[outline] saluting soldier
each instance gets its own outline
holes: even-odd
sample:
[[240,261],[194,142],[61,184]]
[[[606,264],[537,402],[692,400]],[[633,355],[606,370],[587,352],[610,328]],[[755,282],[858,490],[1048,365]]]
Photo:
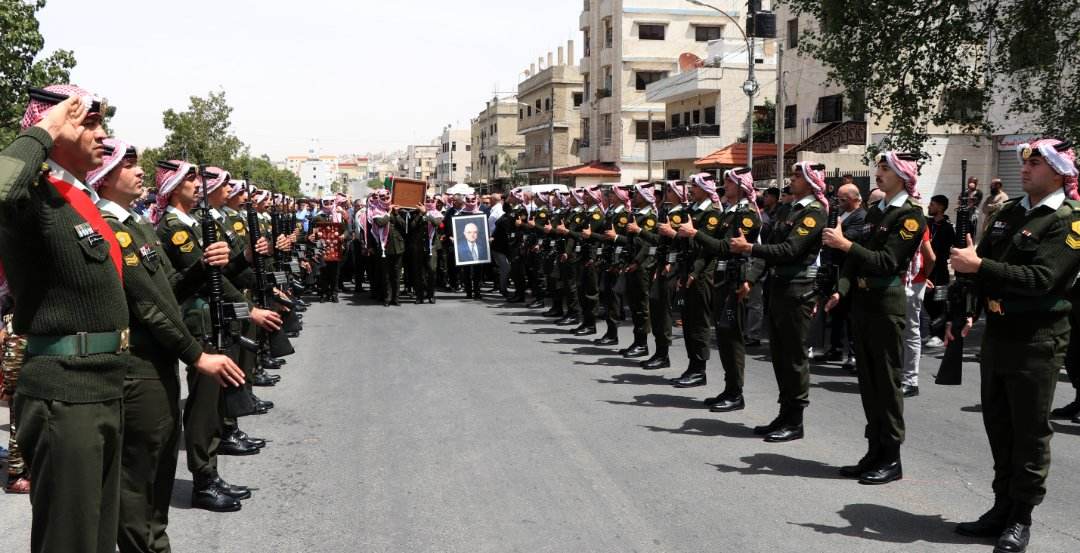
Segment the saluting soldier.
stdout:
[[840,225],[825,232],[825,245],[846,253],[837,292],[829,300],[825,309],[829,310],[843,299],[851,301],[851,314],[854,327],[857,374],[862,402],[867,421],[865,435],[869,441],[867,454],[855,465],[841,468],[841,475],[858,478],[861,484],[885,484],[902,478],[900,448],[905,436],[902,384],[902,332],[906,318],[906,295],[902,279],[919,247],[926,224],[923,208],[917,202],[918,155],[908,153],[884,152],[878,156],[875,180],[885,198],[870,208],[866,216],[864,231],[858,241],[853,243],[844,237]]
[[[650,324],[656,345],[656,350],[653,356],[641,363],[641,367],[646,370],[655,370],[670,367],[669,350],[672,340],[673,308],[679,271],[678,264],[679,253],[676,244],[686,240],[676,237],[676,230],[689,216],[689,194],[685,182],[677,181],[668,181],[664,187],[664,201],[658,212],[658,224],[655,231],[658,245],[656,254],[657,264],[649,296]],[[653,234],[646,230],[642,234]]]
[[1053,432],[1049,421],[1051,404],[1069,340],[1070,289],[1080,268],[1080,196],[1077,192],[1076,152],[1071,144],[1055,139],[1043,139],[1018,147],[1024,196],[1009,201],[988,221],[987,232],[978,245],[952,250],[950,260],[956,272],[973,275],[978,283],[987,320],[981,355],[981,396],[983,419],[993,457],[995,501],[993,507],[976,521],[958,525],[957,532],[974,537],[998,537],[996,551],[1011,553],[1026,551],[1030,536],[1032,510],[1044,500],[1050,461],[1050,442]]
[[180,430],[178,359],[223,385],[241,386],[245,375],[228,356],[206,353],[185,325],[176,294],[190,299],[205,282],[204,265],[225,266],[229,259],[227,244],[219,243],[205,252],[203,262],[185,273],[176,272],[168,260],[153,228],[126,207],[141,196],[143,173],[134,147],[116,139],[105,139],[106,155],[102,167],[87,175],[87,184],[99,193],[98,209],[117,237],[123,261],[124,288],[131,318],[131,351],[134,361],[124,378],[124,422],[118,546],[120,553],[170,551],[166,530],[177,461]]
[[103,155],[105,101],[74,85],[56,85],[34,91],[21,123],[22,131],[0,154],[0,242],[8,281],[18,307],[13,316],[13,331],[27,338],[26,360],[20,375],[13,406],[18,424],[16,437],[30,470],[32,522],[31,552],[85,552],[114,553],[118,528],[123,382],[133,361],[128,353],[128,308],[121,280],[122,255],[117,239],[94,205],[98,195],[83,184],[87,173],[101,166]]
[[811,161],[802,161],[793,166],[790,189],[795,199],[791,206],[775,225],[766,244],[754,244],[741,234],[731,239],[731,252],[737,254],[749,253],[767,264],[769,275],[769,302],[768,314],[770,353],[779,391],[780,413],[771,423],[754,428],[754,433],[763,436],[766,442],[782,442],[800,439],[804,436],[803,411],[809,403],[809,367],[806,340],[814,307],[814,282],[817,272],[810,267],[816,263],[821,246],[821,234],[827,220],[828,203],[825,197],[824,166]]
[[705,401],[712,412],[727,412],[744,409],[745,405],[743,394],[745,363],[745,347],[743,329],[743,303],[756,279],[756,272],[744,254],[732,254],[729,241],[736,236],[742,236],[751,243],[756,243],[761,226],[756,200],[753,176],[749,168],[737,168],[724,172],[724,210],[718,230],[714,233],[700,232],[690,226],[680,228],[680,234],[690,236],[701,247],[706,267],[715,272],[712,278],[714,286],[712,312],[721,363],[725,374],[725,386],[722,393]]
[[714,268],[707,263],[707,253],[703,252],[700,243],[690,239],[692,229],[700,229],[710,234],[720,233],[721,207],[715,181],[707,172],[691,176],[693,207],[688,217],[676,230],[672,225],[662,226],[662,233],[670,237],[672,232],[679,233],[679,237],[689,241],[690,255],[687,261],[688,266],[682,285],[685,295],[685,306],[682,312],[684,339],[689,365],[682,375],[671,380],[672,385],[678,388],[700,387],[706,384],[706,365],[710,355],[709,335],[712,305],[712,293]]
[[652,280],[656,269],[656,254],[659,236],[655,234],[657,222],[655,189],[653,183],[646,183],[635,184],[632,201],[633,211],[630,221],[625,225],[626,235],[620,236],[621,244],[630,248],[632,257],[625,271],[625,297],[630,310],[633,327],[633,340],[630,346],[620,351],[623,358],[635,358],[649,356],[648,337],[650,331],[649,298]]

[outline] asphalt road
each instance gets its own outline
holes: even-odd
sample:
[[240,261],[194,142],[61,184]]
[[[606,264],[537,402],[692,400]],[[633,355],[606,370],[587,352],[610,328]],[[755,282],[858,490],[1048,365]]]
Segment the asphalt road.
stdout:
[[[678,391],[663,382],[686,366],[681,339],[677,339],[672,370],[645,373],[613,352],[559,332],[535,311],[490,301],[474,302],[441,295],[437,305],[384,308],[366,302],[316,305],[306,315],[306,329],[282,374],[282,384],[261,394],[278,405],[269,415],[242,419],[242,429],[273,441],[259,456],[222,458],[221,471],[226,480],[259,488],[240,513],[215,514],[189,509],[190,475],[179,470],[170,531],[176,552],[462,552],[989,552],[993,546],[953,534],[953,523],[978,515],[991,504],[989,452],[979,415],[977,366],[968,364],[963,387],[939,387],[931,382],[938,362],[927,356],[921,395],[907,403],[908,441],[904,447],[905,480],[883,487],[867,487],[836,476],[836,467],[856,461],[864,450],[862,414],[855,379],[833,366],[814,366],[804,441],[767,445],[749,432],[775,415],[775,381],[762,349],[752,351],[747,372],[747,410],[723,416],[709,413],[699,401],[721,391],[722,373],[714,354],[708,387]],[[1037,509],[1031,552],[1080,551],[1080,530],[1075,523],[1080,494],[1080,426],[1058,424],[1048,500]],[[29,521],[26,497],[0,496],[0,551],[28,550]],[[1058,406],[1069,399],[1071,386],[1060,385]],[[621,336],[625,345],[631,331],[624,325]]]

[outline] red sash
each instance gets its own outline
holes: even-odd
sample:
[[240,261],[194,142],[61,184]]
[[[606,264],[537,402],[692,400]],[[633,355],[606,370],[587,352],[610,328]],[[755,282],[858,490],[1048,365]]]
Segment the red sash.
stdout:
[[122,258],[120,246],[113,231],[105,221],[87,193],[62,180],[54,178],[50,175],[48,179],[58,192],[91,227],[103,238],[109,243],[109,254],[122,285],[123,280],[121,262]]

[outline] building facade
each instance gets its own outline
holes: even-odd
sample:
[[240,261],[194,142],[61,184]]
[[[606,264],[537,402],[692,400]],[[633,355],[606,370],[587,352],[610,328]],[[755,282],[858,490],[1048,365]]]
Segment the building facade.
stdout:
[[300,191],[303,196],[310,198],[320,198],[332,196],[332,188],[337,176],[335,170],[336,163],[332,163],[318,158],[309,158],[299,164],[298,169],[300,181]]
[[565,50],[560,46],[557,58],[553,61],[549,52],[548,67],[532,66],[527,72],[529,76],[518,85],[518,105],[516,110],[518,131],[524,141],[524,148],[517,162],[517,172],[527,178],[530,185],[551,182],[551,171],[581,164],[579,152],[582,147],[580,115],[585,95],[582,75],[574,63],[574,41],[569,41]]
[[514,164],[524,149],[524,141],[518,133],[518,103],[516,97],[501,99],[496,97],[488,101],[485,107],[471,123],[471,152],[472,182],[482,185],[500,185],[509,183],[513,176]]
[[435,143],[426,145],[411,145],[407,147],[406,154],[400,164],[401,169],[397,176],[424,181],[430,183],[434,181],[437,162],[437,156],[440,150],[440,145],[437,140]]
[[444,191],[454,184],[471,182],[472,176],[471,135],[471,129],[458,129],[446,127],[439,138],[439,149],[437,155],[436,185],[439,191]]

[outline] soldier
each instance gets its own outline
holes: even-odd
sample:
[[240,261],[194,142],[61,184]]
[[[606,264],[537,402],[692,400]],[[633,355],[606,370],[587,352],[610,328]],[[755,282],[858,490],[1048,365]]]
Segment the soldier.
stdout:
[[821,244],[821,234],[826,222],[828,204],[825,198],[824,166],[810,161],[803,161],[793,167],[790,187],[794,200],[774,225],[767,244],[753,244],[741,235],[731,238],[731,251],[736,254],[749,254],[767,263],[769,275],[768,331],[771,358],[778,386],[780,411],[777,417],[767,425],[755,427],[753,433],[763,436],[766,442],[782,442],[800,439],[804,436],[803,411],[809,403],[809,367],[806,343],[814,306],[814,280],[817,272],[809,267],[816,263]]
[[619,278],[632,245],[626,229],[633,215],[630,187],[617,184],[609,187],[605,194],[608,207],[603,226],[603,234],[598,235],[601,241],[609,243],[602,246],[602,266],[598,273],[600,281],[600,299],[605,316],[606,332],[601,338],[594,340],[594,344],[602,346],[616,345],[618,341],[618,322],[623,319],[622,303],[616,289]]
[[[134,148],[119,140],[105,139],[106,155],[102,167],[88,174],[86,183],[101,195],[97,205],[106,221],[114,231],[122,251],[124,284],[131,318],[131,349],[134,362],[124,379],[124,422],[118,546],[120,552],[169,551],[169,540],[166,529],[176,467],[180,429],[178,359],[217,381],[219,385],[240,386],[245,378],[241,370],[228,356],[206,354],[184,323],[175,292],[191,297],[205,281],[202,265],[196,265],[184,275],[173,270],[152,227],[124,206],[129,205],[143,193],[142,172]],[[228,244],[218,243],[206,249],[203,264],[221,267],[229,262]]]
[[513,279],[515,288],[514,293],[510,293],[508,289],[502,291],[505,299],[509,304],[524,301],[524,284],[517,271],[517,258],[520,253],[520,233],[517,227],[515,213],[518,208],[519,196],[512,191],[505,199],[505,211],[496,219],[492,245],[493,252],[505,258],[505,262],[509,267],[509,277]]
[[569,235],[579,242],[581,250],[581,280],[579,284],[579,301],[582,313],[581,324],[570,332],[576,336],[588,336],[596,333],[596,319],[599,308],[599,276],[597,263],[601,262],[596,252],[595,242],[592,238],[594,232],[599,233],[604,224],[603,194],[599,185],[584,188],[587,208],[584,214],[581,228],[577,230],[570,230]]
[[[1005,203],[986,225],[987,231],[976,250],[969,236],[967,248],[952,249],[950,259],[956,273],[973,275],[980,287],[987,319],[981,358],[983,420],[993,456],[995,501],[993,507],[976,521],[959,524],[956,532],[973,537],[999,537],[995,551],[1013,553],[1025,551],[1029,541],[1032,510],[1044,499],[1050,460],[1050,442],[1053,432],[1049,420],[1051,404],[1069,340],[1070,289],[1080,267],[1080,196],[1077,192],[1076,154],[1071,144],[1054,139],[1044,139],[1018,146],[1024,196]],[[961,331],[966,335],[971,322]]]
[[651,285],[656,269],[656,255],[659,237],[655,232],[657,222],[655,189],[653,183],[640,183],[634,186],[633,207],[633,217],[626,226],[625,238],[627,246],[632,248],[633,257],[625,272],[625,293],[633,324],[633,341],[629,347],[619,351],[624,358],[635,358],[649,356],[648,337],[650,330],[650,319],[649,304]]
[[579,188],[560,194],[563,207],[555,225],[554,234],[559,237],[556,243],[556,263],[558,275],[558,286],[565,308],[564,315],[556,321],[557,326],[580,324],[580,305],[578,291],[581,268],[579,261],[580,257],[580,243],[569,235],[569,228],[580,228],[584,220],[584,191]]
[[713,278],[715,267],[707,264],[707,255],[696,241],[689,239],[695,229],[702,229],[711,234],[719,233],[722,213],[715,182],[707,172],[691,176],[693,205],[689,217],[676,229],[671,225],[661,225],[661,234],[673,238],[673,233],[682,233],[679,237],[689,241],[691,256],[687,263],[685,278],[681,283],[686,295],[685,306],[682,313],[685,345],[690,364],[680,377],[671,379],[672,385],[678,388],[688,388],[706,385],[706,363],[710,356],[709,331],[711,317]]
[[[657,264],[649,297],[650,324],[656,344],[656,351],[654,355],[640,364],[644,370],[653,370],[670,367],[669,348],[672,341],[672,309],[675,299],[679,254],[677,244],[686,241],[677,237],[674,229],[689,217],[689,194],[685,182],[669,181],[664,185],[664,202],[660,209],[656,231],[658,245],[656,254]],[[646,230],[643,235],[652,234]]]
[[744,409],[745,405],[743,393],[745,362],[745,346],[743,330],[743,303],[756,279],[756,272],[744,256],[732,254],[729,240],[737,236],[742,236],[751,243],[756,243],[761,226],[757,205],[753,177],[749,168],[736,168],[725,172],[723,202],[725,207],[717,233],[699,232],[691,225],[680,228],[680,234],[687,235],[700,245],[705,256],[705,265],[715,271],[712,312],[720,358],[725,374],[725,388],[721,394],[705,401],[712,412],[727,412]]
[[434,196],[427,195],[424,203],[417,206],[419,216],[410,218],[409,242],[406,249],[416,270],[414,277],[415,303],[422,304],[426,299],[431,305],[435,303],[435,274],[441,243],[438,236],[443,217],[442,213],[437,210]]
[[542,313],[543,317],[561,318],[565,315],[564,298],[564,291],[560,288],[559,269],[556,250],[557,244],[561,241],[553,231],[560,222],[563,213],[559,192],[555,190],[536,194],[542,203],[537,216],[537,233],[541,264],[540,268],[545,288],[552,301],[551,309]]
[[400,306],[398,299],[402,266],[402,258],[405,251],[404,235],[406,231],[404,218],[399,214],[398,206],[390,204],[390,193],[385,190],[379,190],[373,193],[369,209],[369,220],[377,250],[376,255],[379,261],[380,282],[381,286],[379,297],[385,306]]
[[846,254],[837,291],[829,300],[826,309],[831,310],[843,299],[850,299],[852,321],[855,328],[856,365],[862,402],[867,421],[865,436],[868,440],[868,452],[858,464],[841,468],[841,475],[858,478],[861,484],[885,484],[902,478],[900,447],[904,439],[902,379],[902,330],[906,316],[906,297],[902,279],[920,245],[926,224],[922,207],[915,201],[920,197],[917,191],[918,155],[885,151],[879,155],[875,177],[877,185],[885,194],[885,199],[871,207],[865,218],[865,231],[855,243],[845,238],[839,225],[834,229],[826,229],[824,244]]

